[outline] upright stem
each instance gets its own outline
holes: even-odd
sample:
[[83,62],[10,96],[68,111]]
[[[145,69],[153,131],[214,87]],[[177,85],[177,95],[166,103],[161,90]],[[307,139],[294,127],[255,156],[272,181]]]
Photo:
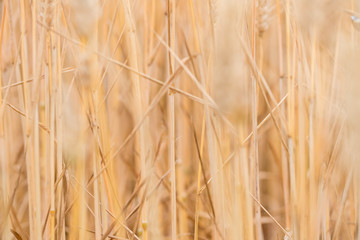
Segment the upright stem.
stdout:
[[[3,97],[2,92],[0,89],[0,161],[1,177],[0,181],[2,182],[1,188],[2,194],[2,199],[0,199],[0,206],[3,210],[9,203],[9,174],[7,174],[8,168],[8,163],[6,158],[7,156],[7,150],[5,134],[5,114],[3,108]],[[11,239],[10,224],[9,218],[4,214],[6,214],[4,211],[0,216],[3,220],[3,226],[2,233],[0,233],[0,239]],[[2,56],[2,45],[4,33],[4,27],[6,19],[6,3],[3,3],[3,10],[0,40],[0,56]],[[1,71],[0,76],[0,88],[2,90],[3,82],[3,76]],[[3,66],[3,61],[0,57],[0,70]]]
[[[284,198],[285,212],[285,216],[286,228],[289,229],[290,227],[290,216],[289,199],[288,168],[287,155],[285,147],[282,144],[281,151],[282,173],[283,190]],[[283,50],[282,46],[283,44],[282,33],[281,16],[281,12],[279,0],[276,0],[277,17],[278,23],[278,37],[279,59],[279,64],[280,86],[280,98],[282,99],[285,95],[286,92],[284,78],[283,55]],[[282,105],[280,109],[282,116],[285,116],[286,112],[285,107]],[[285,133],[286,129],[282,123],[281,128],[282,133]]]
[[[136,30],[134,20],[132,16],[131,9],[131,5],[129,0],[123,0],[124,9],[125,15],[125,19],[128,30],[129,52],[129,65],[137,71],[138,71],[139,67]],[[138,139],[138,150],[140,157],[141,178],[144,179],[149,175],[148,161],[146,161],[147,156],[150,151],[149,147],[151,143],[150,141],[148,127],[148,120],[147,118],[139,128]],[[142,120],[144,112],[144,92],[142,87],[141,87],[139,75],[131,72],[131,77],[133,80],[132,90],[134,95],[135,114],[138,123]],[[148,205],[146,200],[145,200],[142,207],[141,216],[144,233],[143,234],[143,239],[147,239],[147,231],[148,215],[147,217]],[[144,190],[140,190],[141,194],[145,194]],[[147,189],[145,185],[143,189]],[[145,183],[148,184],[148,181]]]
[[[252,117],[253,139],[253,153],[254,163],[255,191],[255,195],[258,201],[260,201],[260,193],[259,170],[258,148],[257,129],[257,84],[254,74],[251,78],[252,80]],[[256,51],[255,53],[256,45],[255,47],[256,41],[256,34],[255,36],[256,28],[255,24],[256,22],[256,0],[253,0],[253,4],[252,27],[252,55],[253,59],[256,59]],[[261,219],[261,208],[259,204],[256,204],[255,209],[256,222],[257,234],[257,238],[260,240],[264,239],[263,238]]]
[[[169,134],[169,157],[171,173],[171,239],[176,240],[177,233],[177,229],[176,227],[177,223],[176,202],[176,177],[175,154],[175,107],[174,105],[175,101],[173,92],[170,89],[168,92],[168,112]],[[168,44],[170,49],[175,50],[175,4],[175,0],[167,0],[167,10],[168,16],[167,20],[168,36]],[[169,77],[173,74],[174,65],[174,60],[172,54],[168,50],[168,55]]]

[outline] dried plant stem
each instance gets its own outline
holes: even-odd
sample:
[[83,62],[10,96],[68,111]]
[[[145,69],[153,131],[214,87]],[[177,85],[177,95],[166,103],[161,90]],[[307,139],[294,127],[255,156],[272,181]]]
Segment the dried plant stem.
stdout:
[[[169,160],[171,172],[170,176],[171,180],[171,240],[177,240],[177,221],[176,198],[176,185],[175,146],[175,96],[170,90],[168,93],[168,115],[169,137]],[[167,0],[167,12],[168,16],[167,19],[168,45],[174,52],[175,46],[175,1],[173,0]],[[169,73],[170,77],[173,73],[174,65],[174,59],[169,50],[168,55],[168,61]]]
[[[136,72],[139,72],[139,64],[137,56],[138,56],[136,32],[133,18],[131,12],[131,6],[129,0],[123,0],[123,4],[125,13],[125,20],[128,30],[129,52],[129,63],[131,67],[135,69]],[[147,117],[141,126],[140,126],[138,134],[138,148],[140,157],[141,175],[143,179],[147,176],[148,172],[148,162],[146,161],[147,155],[149,152],[150,139],[148,137],[148,128]],[[136,120],[139,121],[143,118],[144,114],[143,94],[141,86],[140,81],[139,75],[135,74],[131,74],[131,78],[133,79],[133,92],[135,99],[134,106],[136,110]],[[144,201],[142,208],[141,219],[145,232],[143,233],[144,239],[147,239],[147,227],[148,222],[147,217],[148,207],[147,201]],[[139,196],[143,195],[142,190]]]
[[[202,168],[200,160],[199,161],[198,167],[197,186],[197,192],[195,206],[195,214],[194,233],[194,240],[198,240],[199,238],[199,218],[200,204],[201,184],[201,180],[203,175],[202,170]],[[205,116],[204,114],[203,119],[201,134],[200,151],[200,157],[202,160],[203,155],[203,151],[205,135]]]
[[50,148],[49,155],[50,165],[49,163],[50,169],[49,168],[50,175],[50,183],[49,181],[50,189],[50,238],[51,240],[55,239],[55,100],[56,96],[54,96],[56,87],[56,67],[57,69],[56,59],[53,58],[53,41],[52,36],[50,32],[48,32],[47,35],[48,57],[49,61],[48,67],[49,71],[49,87],[48,92],[50,104],[49,108],[50,110],[50,133],[49,144]]
[[[56,137],[57,141],[56,148],[56,162],[57,176],[56,178],[59,183],[57,189],[56,195],[57,203],[55,212],[57,221],[58,230],[55,239],[65,239],[65,220],[62,216],[62,212],[61,210],[65,208],[63,186],[64,182],[61,174],[64,170],[63,159],[63,117],[62,104],[63,100],[62,95],[62,80],[63,82],[62,73],[61,55],[60,42],[60,37],[57,36],[56,40],[57,44],[56,48],[57,52],[56,54],[57,58],[57,77],[56,102]],[[56,4],[56,14],[60,13],[59,12],[59,4]],[[59,24],[59,20],[57,18],[57,24]]]
[[[1,173],[1,183],[2,199],[0,199],[0,206],[4,209],[8,208],[10,202],[9,199],[9,176],[7,172],[9,168],[6,158],[8,156],[8,152],[6,144],[5,127],[5,115],[3,109],[4,104],[2,91],[0,91],[0,151]],[[0,238],[6,239],[10,239],[10,222],[6,212],[1,213],[1,217],[3,221],[0,226]],[[7,18],[6,3],[3,3],[3,8],[1,28],[0,37],[0,56],[2,55],[2,51],[4,32],[4,27]],[[2,89],[3,83],[3,78],[1,73],[0,75],[0,89]],[[0,60],[0,69],[2,69],[4,61]],[[6,95],[9,93],[7,91]]]
[[[23,99],[26,118],[25,119],[25,142],[26,160],[28,183],[29,181],[28,188],[30,196],[29,199],[30,229],[30,235],[32,239],[41,239],[41,205],[40,194],[39,157],[37,148],[38,146],[38,134],[37,136],[38,125],[37,106],[33,107],[30,103],[29,92],[25,84],[23,84]],[[20,52],[21,58],[21,73],[23,82],[27,79],[28,69],[27,65],[28,61],[26,42],[25,10],[25,0],[20,1],[21,20],[21,48]],[[30,114],[33,114],[35,118],[29,119]],[[34,112],[30,111],[34,109]]]
[[[253,159],[254,163],[253,167],[254,175],[254,184],[255,194],[256,198],[260,200],[260,193],[259,170],[258,149],[257,126],[257,105],[258,107],[257,84],[256,77],[252,75],[251,77],[252,87],[252,117],[253,139],[252,145],[253,151]],[[256,38],[255,32],[256,12],[256,0],[253,0],[252,25],[252,56],[255,60]],[[257,240],[263,240],[262,226],[261,221],[261,209],[259,205],[255,205],[255,209],[257,236]]]
[[[290,229],[290,215],[289,198],[288,169],[288,161],[287,152],[283,145],[281,151],[282,174],[283,192],[284,197],[285,213],[285,217],[286,229]],[[278,37],[279,59],[279,73],[280,77],[279,81],[280,85],[280,93],[281,99],[286,93],[286,88],[284,80],[285,76],[283,64],[283,52],[282,48],[283,42],[282,31],[281,10],[279,0],[276,0],[276,7],[278,27]],[[282,115],[285,116],[286,114],[285,106],[281,106],[280,110]],[[281,132],[285,135],[286,130],[284,125],[282,123],[281,128]]]

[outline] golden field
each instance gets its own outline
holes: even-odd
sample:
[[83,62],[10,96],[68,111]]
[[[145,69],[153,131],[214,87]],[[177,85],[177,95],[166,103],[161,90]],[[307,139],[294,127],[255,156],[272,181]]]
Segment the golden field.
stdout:
[[360,2],[352,0],[76,0],[0,0],[0,239],[119,240],[204,240],[301,240],[360,239],[360,125]]

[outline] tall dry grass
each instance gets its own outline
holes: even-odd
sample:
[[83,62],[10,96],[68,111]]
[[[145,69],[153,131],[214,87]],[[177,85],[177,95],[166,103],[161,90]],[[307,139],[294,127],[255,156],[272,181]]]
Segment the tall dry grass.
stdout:
[[360,4],[352,0],[243,0],[183,0],[1,0],[0,5],[1,19],[0,46],[0,239],[138,239],[195,239],[242,239],[247,240],[288,239],[360,239],[360,160],[359,156],[360,128],[360,82]]

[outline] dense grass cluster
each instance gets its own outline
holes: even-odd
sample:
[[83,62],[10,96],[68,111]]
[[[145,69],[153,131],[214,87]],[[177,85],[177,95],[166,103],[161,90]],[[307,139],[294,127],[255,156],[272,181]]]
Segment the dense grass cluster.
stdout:
[[360,160],[358,152],[360,145],[360,100],[360,24],[359,5],[352,0],[60,0],[0,0],[0,239],[62,240],[93,239],[175,240],[179,239],[245,240],[360,239]]

